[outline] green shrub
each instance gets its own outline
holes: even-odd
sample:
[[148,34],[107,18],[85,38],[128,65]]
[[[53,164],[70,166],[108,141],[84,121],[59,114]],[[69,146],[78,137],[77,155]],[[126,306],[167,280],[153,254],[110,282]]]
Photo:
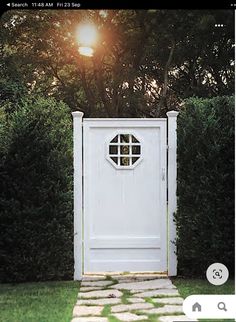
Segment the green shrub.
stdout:
[[30,281],[71,278],[73,271],[73,220],[72,203],[73,199],[72,190],[72,131],[70,111],[65,104],[51,99],[39,98],[35,99],[25,99],[21,102],[20,109],[7,117],[2,110],[0,114],[1,122],[0,137],[0,198],[1,232],[0,242],[1,246],[1,280],[5,282],[20,281]]
[[178,186],[177,190],[178,196],[178,207],[176,218],[178,236],[177,240],[178,272],[181,275],[203,276],[208,266],[215,262],[223,262],[230,270],[233,275],[234,269],[234,166],[234,97],[216,97],[211,99],[192,98],[187,100],[185,107],[179,114],[177,135],[178,139]]

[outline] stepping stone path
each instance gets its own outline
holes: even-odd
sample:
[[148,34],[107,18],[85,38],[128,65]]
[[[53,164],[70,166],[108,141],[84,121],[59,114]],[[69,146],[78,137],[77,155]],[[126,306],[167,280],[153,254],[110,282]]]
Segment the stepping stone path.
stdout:
[[101,290],[101,287],[80,287],[80,291],[83,292],[92,291],[97,290]]
[[153,305],[151,303],[147,303],[147,302],[145,303],[138,303],[128,304],[116,305],[111,308],[111,312],[114,313],[121,312],[134,311],[138,310],[147,309],[153,308]]
[[78,294],[78,298],[73,311],[73,318],[71,322],[110,322],[113,317],[117,322],[142,321],[140,322],[149,321],[152,317],[152,321],[163,322],[188,321],[193,321],[184,315],[182,309],[183,300],[180,296],[178,291],[169,279],[162,275],[154,274],[142,274],[129,274],[87,275],[83,277],[80,290]]
[[115,316],[118,320],[123,321],[129,322],[130,321],[137,321],[148,320],[147,316],[142,315],[138,315],[130,313],[116,313],[118,314],[113,314],[113,316]]
[[113,282],[111,281],[82,281],[81,286],[84,287],[84,286],[87,287],[103,287],[113,284]]

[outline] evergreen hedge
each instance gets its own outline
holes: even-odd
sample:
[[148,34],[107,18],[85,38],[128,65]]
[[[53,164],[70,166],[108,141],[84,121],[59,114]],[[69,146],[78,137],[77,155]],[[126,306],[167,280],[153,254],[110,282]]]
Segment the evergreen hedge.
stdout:
[[29,99],[25,98],[19,105],[18,110],[9,116],[1,108],[0,147],[0,204],[1,226],[0,242],[1,254],[1,281],[7,282],[32,281],[71,278],[73,273],[73,216],[72,203],[73,199],[72,190],[72,126],[69,108],[63,102],[57,102],[51,98],[45,98]]
[[[11,115],[5,114],[3,107],[0,111],[0,195],[1,233],[0,237],[1,259],[1,281],[8,282],[46,280],[72,278],[73,270],[73,218],[72,203],[73,199],[72,188],[72,131],[70,111],[66,105],[51,98],[26,99],[18,105],[18,110]],[[176,216],[178,235],[177,242],[178,274],[188,276],[203,276],[208,266],[214,262],[223,262],[233,273],[234,265],[234,97],[217,97],[212,99],[203,99],[193,98],[186,101],[186,105],[179,115],[178,120],[178,210]]]
[[177,150],[178,156],[178,207],[176,218],[178,236],[177,240],[178,274],[188,276],[204,276],[208,266],[215,262],[224,263],[229,269],[232,275],[234,274],[234,225],[235,221],[234,212],[234,97],[216,97],[209,99],[192,98],[187,100],[184,108],[178,116],[178,128],[177,132],[178,144]]

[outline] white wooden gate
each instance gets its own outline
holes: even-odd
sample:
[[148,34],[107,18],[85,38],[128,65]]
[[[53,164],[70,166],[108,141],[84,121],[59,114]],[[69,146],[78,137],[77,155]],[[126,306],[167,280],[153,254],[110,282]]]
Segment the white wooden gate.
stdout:
[[173,213],[176,207],[176,120],[177,112],[168,112],[169,152],[168,158],[169,164],[169,187],[168,191],[169,207],[169,232],[168,234],[167,197],[167,119],[90,119],[82,119],[83,113],[74,111],[74,226],[75,279],[80,279],[82,273],[99,272],[150,271],[165,272],[171,275],[176,275],[176,263],[175,246],[172,242],[175,238],[175,229],[173,219]]

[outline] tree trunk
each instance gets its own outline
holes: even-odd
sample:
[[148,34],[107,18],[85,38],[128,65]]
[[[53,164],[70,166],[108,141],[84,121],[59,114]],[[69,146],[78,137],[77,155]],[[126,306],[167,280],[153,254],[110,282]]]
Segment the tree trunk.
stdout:
[[175,42],[172,38],[171,43],[171,48],[169,54],[169,56],[164,69],[164,81],[160,100],[159,105],[156,110],[156,115],[154,116],[158,117],[160,114],[161,110],[167,108],[167,101],[168,83],[169,78],[168,76],[169,70],[173,57],[175,46]]

